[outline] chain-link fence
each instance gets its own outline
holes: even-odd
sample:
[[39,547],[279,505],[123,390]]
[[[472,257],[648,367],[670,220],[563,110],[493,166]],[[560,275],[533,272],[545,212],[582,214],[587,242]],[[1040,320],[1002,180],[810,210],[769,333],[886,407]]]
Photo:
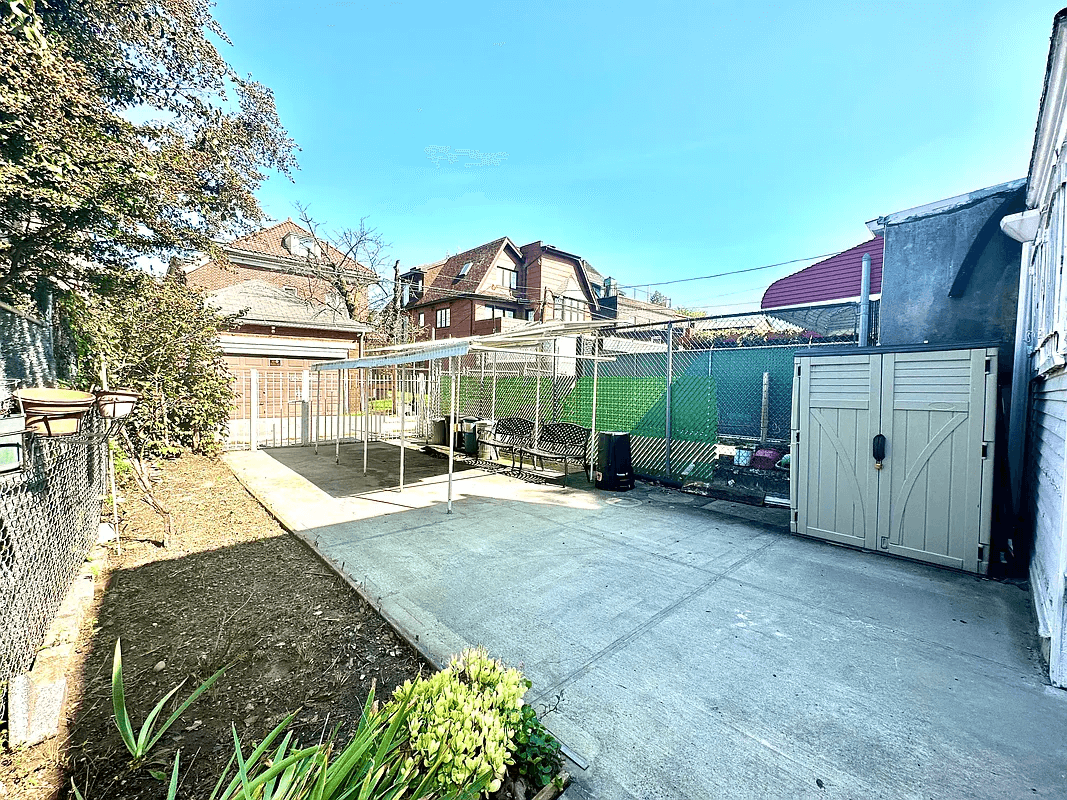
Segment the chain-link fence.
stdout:
[[[223,447],[227,449],[265,448],[362,441],[364,428],[372,440],[399,438],[403,421],[405,436],[425,436],[428,428],[431,373],[436,374],[434,366],[417,368],[405,365],[395,368],[327,370],[244,370],[233,375],[235,398]],[[434,407],[439,403],[439,397],[435,396]]]
[[[789,440],[794,353],[800,348],[858,343],[859,312],[856,304],[839,304],[769,312],[680,320],[673,322],[605,329],[596,337],[561,337],[544,342],[535,353],[474,353],[453,361],[457,371],[456,416],[490,420],[521,416],[538,426],[553,422],[571,422],[600,431],[629,431],[635,471],[639,476],[682,483],[711,481],[716,459],[726,446],[764,446],[784,452]],[[447,416],[452,412],[451,381],[446,362],[439,384],[440,403],[431,403],[433,413]],[[877,330],[877,301],[872,304],[871,330]],[[593,410],[593,380],[596,384],[595,421]]]
[[48,627],[97,536],[106,475],[105,425],[93,412],[84,419],[80,435],[51,438],[27,435],[23,455],[22,469],[0,474],[0,687],[0,717],[5,712],[7,680],[31,667]]
[[[532,421],[536,430],[547,423],[569,422],[600,431],[629,431],[635,471],[640,476],[683,483],[711,481],[716,459],[729,447],[763,445],[784,453],[789,439],[794,354],[800,348],[858,343],[860,311],[854,302],[724,316],[680,319],[676,322],[609,327],[594,335],[557,336],[518,351],[480,351],[450,360],[364,370],[284,372],[264,371],[239,378],[230,446],[247,446],[254,439],[259,447],[358,440],[399,438],[402,421],[407,438],[430,437],[433,419],[455,413],[457,418],[492,421],[516,416]],[[870,330],[877,331],[877,300],[871,303]],[[593,405],[593,382],[597,383],[595,416]],[[452,368],[456,378],[453,397]]]

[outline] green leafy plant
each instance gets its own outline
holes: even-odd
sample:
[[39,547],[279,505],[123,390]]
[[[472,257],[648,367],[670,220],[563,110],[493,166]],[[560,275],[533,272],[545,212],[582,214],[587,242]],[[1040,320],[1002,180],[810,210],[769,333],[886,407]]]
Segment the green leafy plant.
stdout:
[[288,175],[295,168],[294,143],[281,125],[271,90],[234,72],[219,48],[227,41],[208,0],[157,3],[138,0],[120,3],[0,1],[0,189],[0,299],[10,301],[32,293],[41,280],[63,291],[136,268],[138,256],[161,257],[215,249],[214,241],[246,230],[249,222],[263,218],[254,194],[270,171]]
[[563,767],[560,744],[544,727],[532,705],[524,704],[511,720],[514,742],[514,755],[518,772],[530,785],[539,790],[554,780],[560,773]]
[[115,723],[124,744],[132,756],[135,763],[140,763],[151,749],[188,708],[221,677],[226,668],[219,670],[198,686],[182,704],[156,729],[156,723],[166,705],[182,687],[186,681],[182,681],[162,698],[148,714],[139,732],[135,735],[126,704],[121,655],[121,638],[116,643],[113,663],[112,682],[112,697]]
[[68,295],[59,306],[77,352],[80,388],[88,389],[99,380],[101,363],[105,364],[110,385],[133,389],[142,395],[125,428],[137,452],[128,454],[139,458],[178,455],[183,448],[209,452],[226,430],[233,399],[232,377],[227,373],[218,335],[234,318],[221,316],[206,301],[205,296],[172,278],[159,279],[141,273],[95,294]]
[[412,711],[412,691],[410,687],[384,709],[378,709],[372,688],[357,729],[342,747],[335,734],[312,746],[299,748],[288,728],[293,720],[292,716],[286,718],[246,755],[237,733],[233,728],[234,753],[210,796],[210,800],[386,800],[437,798],[441,800],[471,800],[481,794],[487,782],[485,778],[441,794],[435,787],[444,762],[443,754],[424,770],[411,769],[402,748],[406,740],[406,723]]
[[448,667],[432,676],[398,688],[393,702],[410,698],[411,712],[407,720],[408,744],[407,768],[418,771],[440,764],[435,780],[437,788],[447,790],[468,786],[477,781],[485,781],[485,793],[491,793],[499,789],[508,765],[512,763],[513,742],[506,722],[522,706],[522,698],[530,684],[519,672],[490,657],[483,648],[467,649],[452,660]]

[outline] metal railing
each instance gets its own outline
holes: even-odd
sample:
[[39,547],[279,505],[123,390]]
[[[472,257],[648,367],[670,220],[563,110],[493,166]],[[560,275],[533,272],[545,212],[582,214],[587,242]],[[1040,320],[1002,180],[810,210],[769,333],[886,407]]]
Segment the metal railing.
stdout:
[[402,418],[407,436],[425,436],[429,427],[430,370],[425,368],[331,370],[319,371],[248,370],[234,374],[235,400],[224,445],[228,449],[251,449],[362,441],[365,430],[370,441],[399,438]]

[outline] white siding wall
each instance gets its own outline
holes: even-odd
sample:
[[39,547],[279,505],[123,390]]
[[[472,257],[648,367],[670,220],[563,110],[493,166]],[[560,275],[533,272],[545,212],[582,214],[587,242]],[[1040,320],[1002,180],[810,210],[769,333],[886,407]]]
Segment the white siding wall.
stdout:
[[1067,562],[1067,540],[1064,536],[1064,501],[1067,478],[1067,374],[1062,374],[1034,384],[1033,391],[1033,405],[1030,428],[1030,459],[1028,481],[1031,517],[1034,527],[1034,549],[1030,567],[1031,588],[1038,617],[1039,631],[1049,649],[1046,654],[1049,660],[1050,678],[1055,685],[1067,686],[1067,642],[1064,635],[1065,627],[1064,567]]
[[[1044,92],[1040,105],[1027,186],[1026,207],[1038,213],[1038,224],[1032,243],[1024,244],[1019,299],[1019,318],[1016,346],[1014,390],[1029,393],[1029,404],[1013,401],[1013,410],[1030,407],[1024,460],[1021,510],[1032,525],[1033,545],[1030,568],[1031,588],[1052,683],[1067,689],[1067,613],[1065,609],[1065,574],[1067,570],[1067,391],[1067,277],[1064,272],[1067,243],[1067,27],[1058,15],[1054,26]],[[1022,432],[1021,418],[1012,422],[1013,430]]]

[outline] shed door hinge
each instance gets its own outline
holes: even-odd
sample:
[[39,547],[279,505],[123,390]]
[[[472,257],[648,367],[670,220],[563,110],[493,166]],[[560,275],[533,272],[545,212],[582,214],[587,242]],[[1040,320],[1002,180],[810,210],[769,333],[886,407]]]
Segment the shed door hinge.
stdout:
[[802,368],[800,364],[796,364],[796,375],[799,377],[801,374],[801,370]]
[[984,459],[988,457],[988,443],[982,443],[981,457]]
[[990,374],[991,370],[991,358],[985,358],[985,367],[984,371],[986,375]]
[[880,539],[880,545],[881,549],[888,549],[889,536],[881,536]]

